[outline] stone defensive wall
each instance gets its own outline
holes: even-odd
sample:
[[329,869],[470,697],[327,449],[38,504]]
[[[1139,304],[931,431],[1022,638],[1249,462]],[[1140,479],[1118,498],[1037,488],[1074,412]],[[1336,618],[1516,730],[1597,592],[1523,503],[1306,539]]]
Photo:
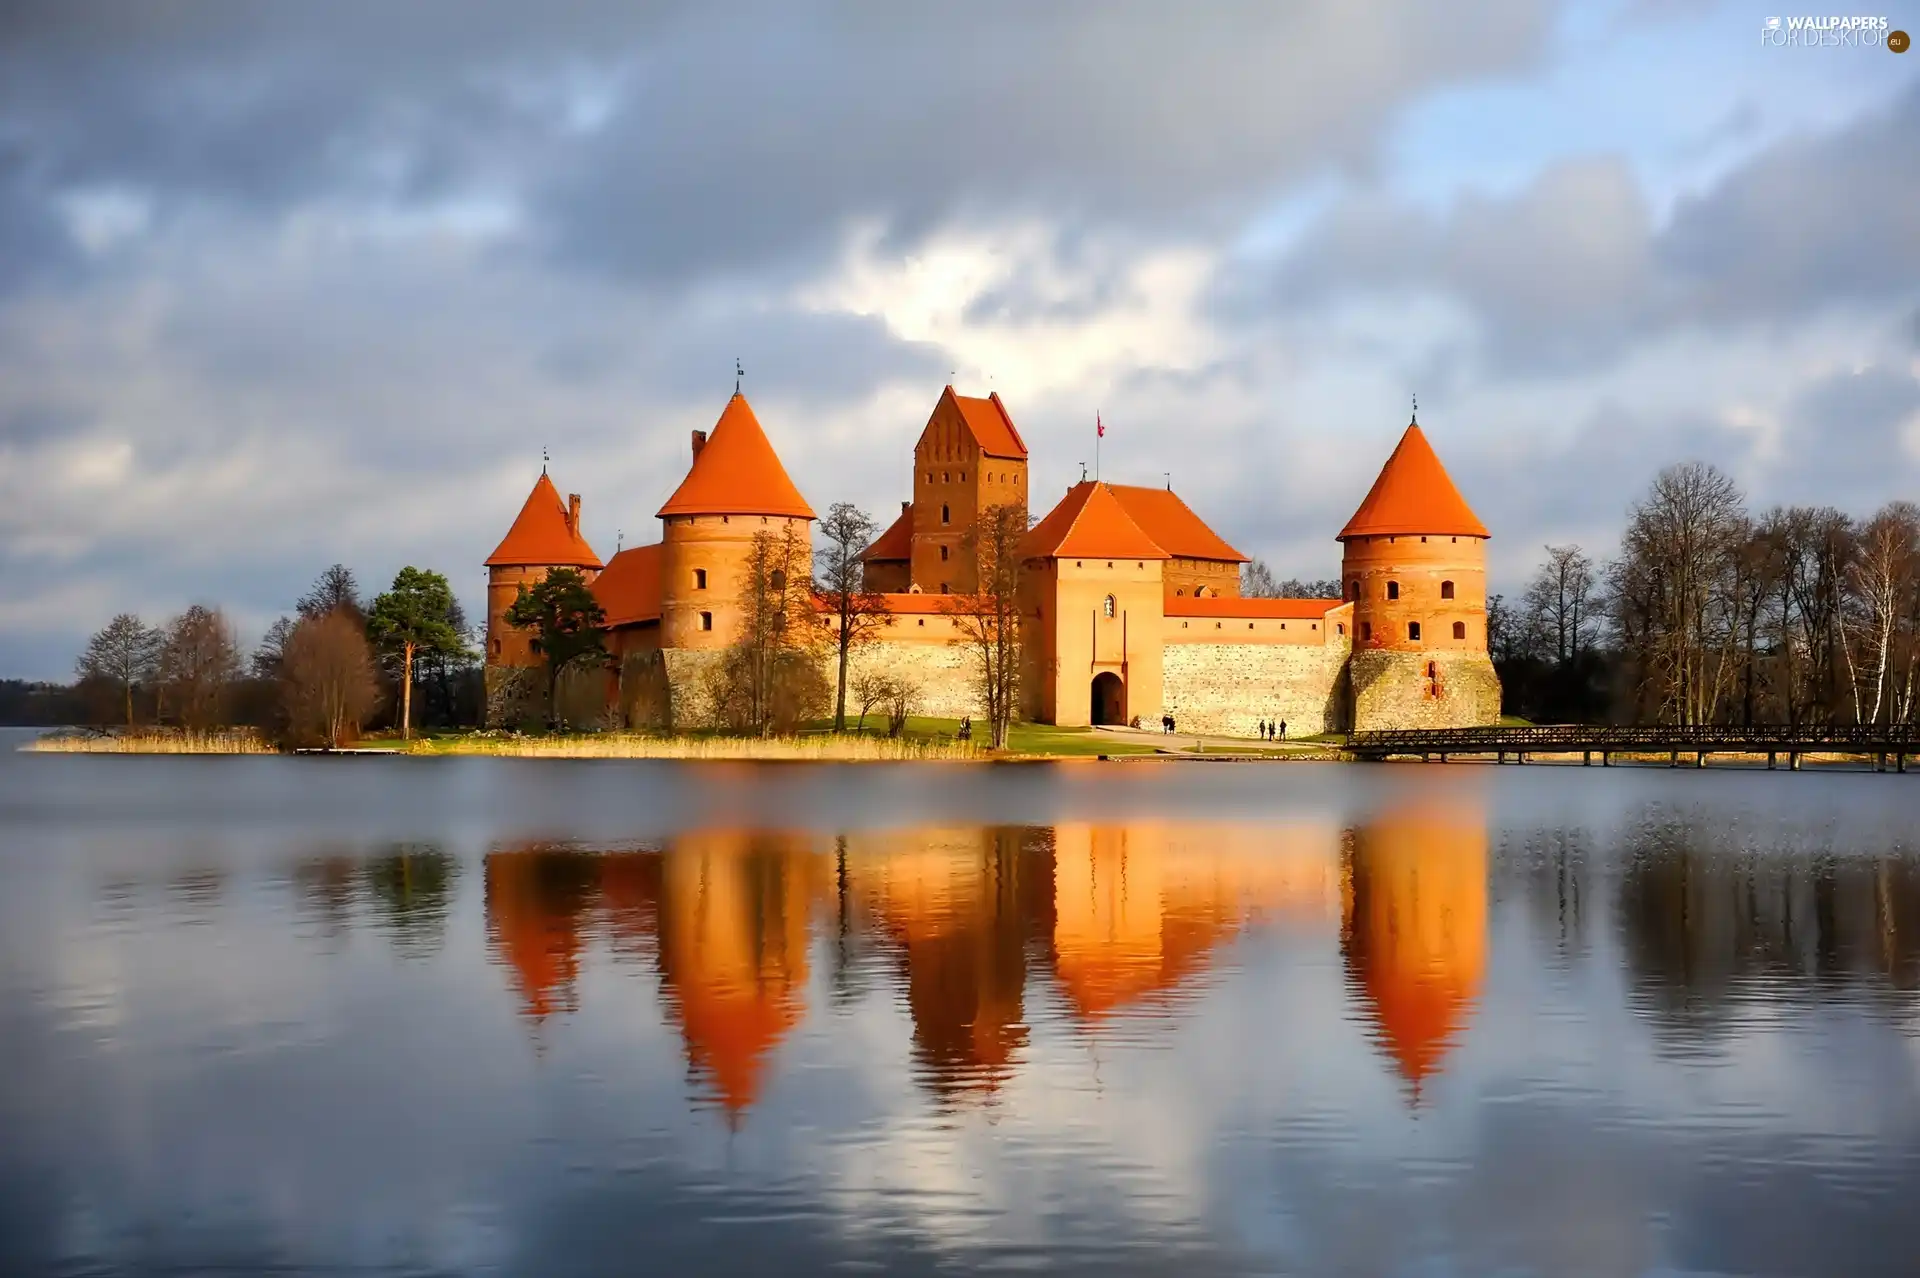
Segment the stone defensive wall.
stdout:
[[1270,616],[1279,601],[1221,599],[1169,601],[1180,612],[1166,617],[1162,655],[1164,702],[1180,731],[1253,737],[1261,721],[1284,721],[1292,738],[1346,729],[1346,666],[1351,649],[1351,604],[1299,602],[1298,615]]
[[1487,653],[1468,650],[1413,652],[1362,648],[1354,653],[1350,665],[1355,730],[1424,729],[1479,726],[1500,723],[1501,685]]

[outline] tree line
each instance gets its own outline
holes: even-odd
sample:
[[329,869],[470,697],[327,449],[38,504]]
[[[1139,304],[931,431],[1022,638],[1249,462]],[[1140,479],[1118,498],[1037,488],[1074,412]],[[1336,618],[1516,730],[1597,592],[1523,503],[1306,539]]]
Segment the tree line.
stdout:
[[1487,634],[1509,713],[1550,721],[1605,720],[1624,723],[1825,725],[1914,723],[1920,694],[1920,506],[1895,500],[1864,519],[1829,506],[1777,506],[1755,513],[1732,478],[1707,463],[1689,462],[1664,468],[1630,509],[1619,547],[1604,561],[1576,545],[1552,546],[1517,601],[1490,596]]
[[293,614],[277,619],[251,654],[243,653],[234,627],[221,609],[195,603],[163,624],[151,625],[133,613],[121,613],[90,637],[76,664],[75,702],[89,722],[135,728],[148,725],[198,732],[239,725],[256,727],[287,743],[341,746],[355,738],[385,706],[404,736],[418,723],[453,725],[471,722],[479,702],[477,654],[462,610],[443,574],[412,567],[401,569],[390,588],[364,604],[353,572],[335,563],[295,603]]

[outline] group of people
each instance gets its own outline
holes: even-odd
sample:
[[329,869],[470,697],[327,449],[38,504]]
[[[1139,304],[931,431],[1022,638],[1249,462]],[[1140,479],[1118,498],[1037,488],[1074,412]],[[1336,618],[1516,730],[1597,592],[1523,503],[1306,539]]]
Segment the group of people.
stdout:
[[1277,722],[1262,720],[1259,724],[1259,731],[1260,739],[1271,741],[1285,739],[1287,730],[1286,721],[1282,720]]
[[1163,733],[1172,734],[1175,730],[1175,718],[1170,714],[1163,714],[1161,721],[1162,729]]

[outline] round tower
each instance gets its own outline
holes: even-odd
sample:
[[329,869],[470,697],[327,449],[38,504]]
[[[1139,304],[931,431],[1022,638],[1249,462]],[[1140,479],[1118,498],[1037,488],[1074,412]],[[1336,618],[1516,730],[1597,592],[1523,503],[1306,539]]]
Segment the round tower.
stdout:
[[532,633],[507,623],[506,614],[522,590],[539,582],[555,567],[577,568],[591,582],[604,565],[580,533],[581,498],[572,493],[564,505],[544,468],[507,535],[486,561],[488,573],[485,664],[489,669],[529,667],[540,664],[540,657],[532,651]]
[[736,390],[711,432],[692,432],[692,461],[688,474],[658,514],[662,522],[660,644],[665,649],[719,650],[739,638],[744,595],[749,585],[754,538],[763,531],[779,538],[790,536],[798,543],[791,572],[810,575],[811,523],[816,517],[788,476],[744,396]]
[[1360,507],[1341,532],[1343,596],[1353,604],[1352,726],[1356,731],[1489,725],[1499,722],[1500,691],[1487,648],[1485,546],[1489,534],[1453,484],[1416,421],[1412,421]]

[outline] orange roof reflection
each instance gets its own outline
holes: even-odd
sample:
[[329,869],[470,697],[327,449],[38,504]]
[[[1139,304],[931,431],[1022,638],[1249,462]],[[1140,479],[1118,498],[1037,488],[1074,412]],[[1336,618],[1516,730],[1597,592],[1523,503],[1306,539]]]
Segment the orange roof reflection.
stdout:
[[1142,824],[1123,827],[1060,826],[1055,831],[1055,916],[1053,934],[1057,981],[1073,1010],[1085,1020],[1098,1020],[1138,1002],[1169,993],[1206,967],[1217,948],[1263,916],[1284,912],[1331,918],[1338,902],[1338,832],[1331,824],[1279,828]]
[[484,865],[485,905],[489,945],[493,960],[506,968],[521,997],[525,1016],[537,1023],[558,1011],[575,1011],[582,938],[581,925],[594,889],[594,857],[585,853],[532,849],[489,854]]
[[705,832],[677,839],[661,856],[659,919],[659,964],[670,1007],[679,1020],[689,1059],[731,1115],[739,1115],[757,1100],[770,1053],[803,1017],[809,922],[826,885],[826,863],[798,839],[727,832]]
[[1404,811],[1356,829],[1344,881],[1343,955],[1373,1020],[1379,1041],[1417,1095],[1424,1080],[1435,1074],[1471,1015],[1485,972],[1487,913],[1487,839],[1483,817],[1473,810],[1434,807]]
[[1021,831],[972,828],[849,837],[847,882],[862,912],[875,919],[896,946],[904,968],[916,1055],[934,1089],[946,1095],[993,1092],[1009,1076],[1029,1035],[1024,1013],[1027,940],[1046,931],[1049,881],[1042,849],[1024,846]]

